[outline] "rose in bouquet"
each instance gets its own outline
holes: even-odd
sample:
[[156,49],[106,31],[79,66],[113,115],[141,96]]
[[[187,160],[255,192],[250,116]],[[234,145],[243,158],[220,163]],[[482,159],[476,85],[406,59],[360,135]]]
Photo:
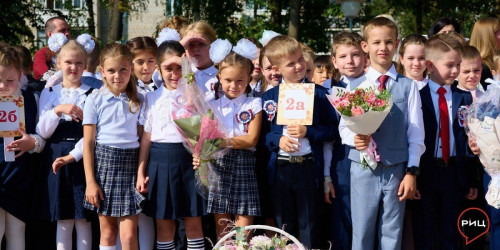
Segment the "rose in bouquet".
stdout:
[[235,227],[236,235],[235,239],[228,240],[224,242],[221,246],[215,249],[222,250],[297,250],[304,249],[291,242],[291,240],[285,236],[276,234],[274,237],[270,238],[264,235],[254,236],[248,243],[245,231],[245,227]]
[[196,187],[199,194],[207,198],[209,189],[216,190],[218,186],[216,173],[211,163],[214,159],[222,156],[226,153],[228,148],[222,146],[225,138],[222,126],[218,119],[204,98],[200,98],[200,96],[205,96],[194,81],[194,75],[191,71],[189,61],[185,58],[182,59],[183,78],[179,81],[174,102],[175,109],[172,113],[174,121],[184,140],[183,143],[187,150],[201,159],[201,163],[195,171],[196,183]]
[[[374,84],[368,81],[364,81],[359,87],[349,92],[342,88],[332,88],[332,95],[327,95],[330,102],[340,115],[345,122],[345,125],[354,133],[362,135],[371,135],[378,129],[392,108],[392,99],[389,90],[378,90]],[[381,157],[377,154],[377,145],[372,137],[367,149],[360,151],[360,161],[364,166],[368,166],[375,169]]]
[[487,173],[492,179],[488,186],[488,190],[486,194],[486,199],[487,203],[498,210],[500,207],[500,118],[499,114],[500,108],[500,85],[496,83],[489,85],[487,91],[481,96],[476,99],[472,105],[468,108],[467,112],[459,112],[460,116],[466,115],[460,118],[466,120],[465,128],[469,137],[474,138],[480,150],[479,158]]

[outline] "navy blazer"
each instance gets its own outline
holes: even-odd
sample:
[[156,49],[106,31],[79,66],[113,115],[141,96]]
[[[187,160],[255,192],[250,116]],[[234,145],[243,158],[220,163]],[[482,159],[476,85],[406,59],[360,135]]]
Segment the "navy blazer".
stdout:
[[[465,164],[467,158],[473,157],[473,156],[468,145],[468,138],[464,128],[460,126],[457,113],[460,106],[469,106],[473,101],[470,93],[459,89],[455,86],[451,84],[452,98],[452,108],[453,122],[452,128],[455,141],[456,157],[456,167],[458,183],[465,192],[470,186],[469,176],[472,172],[469,167]],[[433,161],[435,153],[438,125],[432,100],[429,85],[427,85],[420,90],[422,105],[423,117],[425,132],[425,141],[424,141],[426,149],[420,160],[421,176],[420,180],[425,181],[431,179],[431,176],[435,167]]]
[[[310,142],[316,174],[316,180],[322,182],[324,178],[323,165],[324,167],[323,148],[323,142],[333,141],[335,139],[339,138],[338,127],[338,120],[333,107],[329,102],[326,96],[328,93],[324,87],[317,85],[315,87],[315,92],[313,118],[313,124],[307,127],[306,137]],[[273,184],[275,173],[275,169],[277,157],[279,150],[279,142],[283,134],[283,125],[276,125],[277,117],[277,113],[270,123],[267,118],[268,116],[266,112],[263,117],[264,123],[263,128],[263,132],[265,132],[265,143],[267,147],[271,152],[271,156],[267,166],[268,172],[269,183]],[[279,85],[269,90],[263,95],[262,100],[263,103],[268,100],[274,100],[278,105],[279,89]],[[315,84],[313,83],[305,83],[308,84]]]

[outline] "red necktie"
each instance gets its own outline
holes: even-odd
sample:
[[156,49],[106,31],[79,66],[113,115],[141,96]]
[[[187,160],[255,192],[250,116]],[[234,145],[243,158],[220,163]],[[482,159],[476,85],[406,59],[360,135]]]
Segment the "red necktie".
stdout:
[[378,79],[378,80],[380,84],[378,88],[379,91],[385,90],[386,88],[386,83],[389,78],[389,76],[385,75],[381,75]]
[[440,133],[441,141],[442,157],[447,164],[449,159],[450,154],[449,135],[449,122],[448,107],[445,96],[443,95],[446,93],[446,89],[442,88],[441,86],[438,90],[439,97],[438,101],[440,114],[440,120],[441,128]]

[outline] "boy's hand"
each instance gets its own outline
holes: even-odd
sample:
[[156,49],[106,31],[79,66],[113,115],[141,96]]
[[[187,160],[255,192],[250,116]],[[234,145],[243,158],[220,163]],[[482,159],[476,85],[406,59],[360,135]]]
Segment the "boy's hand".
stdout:
[[468,140],[469,146],[471,150],[475,155],[479,155],[480,154],[480,150],[479,147],[478,147],[476,142],[476,138],[471,137],[470,136]]
[[360,135],[356,134],[354,137],[354,142],[356,149],[360,151],[368,148],[369,143],[371,138],[371,135]]
[[334,187],[332,182],[331,177],[325,177],[324,186],[324,201],[329,204],[332,204],[330,197],[331,194],[332,198],[335,198],[335,192]]
[[104,200],[104,196],[102,191],[98,184],[95,181],[91,183],[87,183],[86,192],[86,199],[89,203],[98,208],[100,207],[100,203],[99,205],[100,200]]
[[59,157],[53,162],[52,166],[54,175],[55,174],[57,174],[57,171],[62,167],[66,165],[75,161],[75,158],[71,155],[67,155],[63,157]]
[[293,139],[286,136],[282,136],[279,143],[279,147],[283,150],[288,153],[292,153],[298,151],[299,149],[300,143],[297,141]]
[[466,199],[471,200],[475,200],[478,196],[478,189],[476,188],[471,188],[470,187],[469,192],[465,197]]
[[148,191],[149,176],[144,177],[144,175],[142,174],[138,174],[137,179],[136,185],[136,189],[142,194],[146,194]]
[[17,130],[21,133],[22,137],[19,139],[14,141],[8,145],[6,146],[7,150],[12,152],[19,151],[21,151],[19,153],[15,155],[16,158],[21,156],[26,152],[32,150],[35,146],[35,139],[28,135],[25,131],[20,128]]
[[288,125],[287,128],[287,132],[291,137],[298,138],[304,138],[306,134],[307,130],[307,127],[303,125],[294,124],[292,125]]
[[196,170],[199,166],[201,162],[200,158],[198,156],[194,155],[193,156],[193,169]]
[[406,174],[403,180],[401,181],[400,186],[398,191],[399,201],[403,201],[407,199],[410,199],[414,197],[416,192],[416,176],[411,174]]
[[83,112],[77,105],[73,104],[59,104],[61,105],[57,105],[54,109],[55,113],[59,116],[61,116],[62,113],[69,115],[74,121],[78,122],[81,120],[83,120]]

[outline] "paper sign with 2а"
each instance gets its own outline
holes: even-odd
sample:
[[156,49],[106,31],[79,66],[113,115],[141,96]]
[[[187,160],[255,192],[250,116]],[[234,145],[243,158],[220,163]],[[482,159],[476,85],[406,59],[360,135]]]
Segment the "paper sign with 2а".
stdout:
[[278,102],[277,125],[289,125],[293,124],[304,125],[312,125],[314,104],[315,84],[292,84],[286,83],[280,85]]
[[0,137],[3,137],[4,141],[4,151],[5,161],[10,162],[15,160],[15,152],[10,152],[6,150],[6,145],[8,145],[14,141],[14,137],[22,136],[18,130],[19,128],[26,131],[25,125],[24,102],[24,98],[20,95],[16,95],[12,96],[0,96]]

